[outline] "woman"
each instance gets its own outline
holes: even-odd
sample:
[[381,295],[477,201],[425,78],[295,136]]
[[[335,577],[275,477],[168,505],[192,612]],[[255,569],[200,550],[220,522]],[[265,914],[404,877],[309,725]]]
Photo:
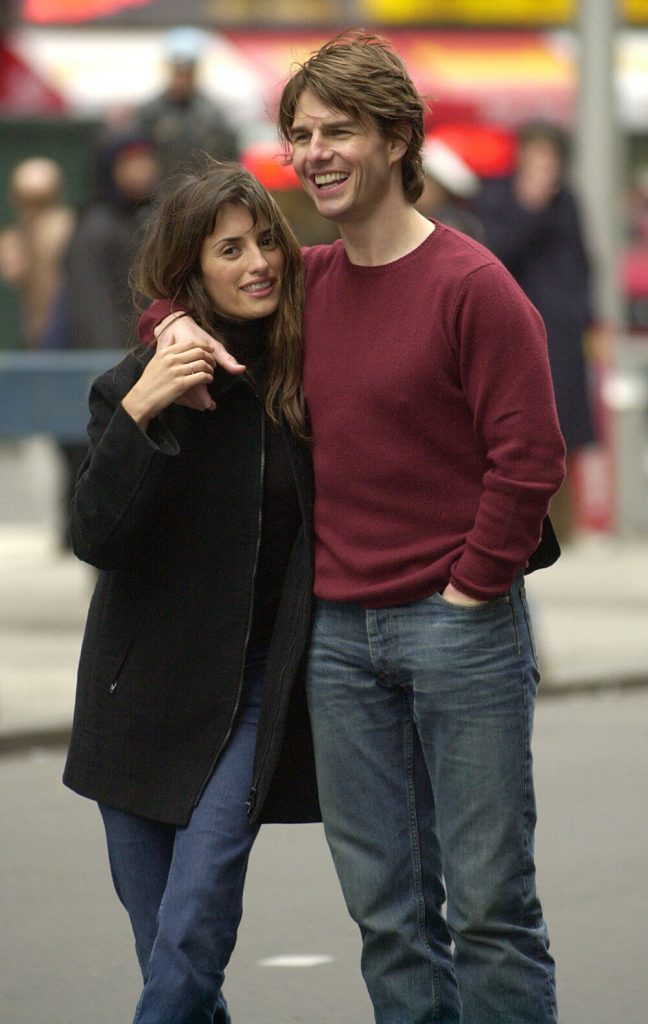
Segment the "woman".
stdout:
[[[310,619],[311,559],[311,485],[300,377],[302,282],[299,249],[292,232],[263,187],[240,166],[207,160],[197,172],[184,175],[157,205],[135,266],[134,287],[149,297],[169,296],[204,327],[218,332],[246,372],[236,375],[216,366],[210,348],[188,341],[131,355],[95,381],[90,398],[89,450],[78,480],[71,513],[71,537],[75,553],[101,570],[91,603],[81,655],[72,737],[64,777],[65,784],[100,803],[115,888],[131,919],[144,985],[134,1020],[139,1024],[230,1021],[221,989],[225,968],[235,943],[248,855],[261,821],[318,821],[319,815],[301,670]],[[207,385],[216,411],[203,412],[174,403],[197,384]]]

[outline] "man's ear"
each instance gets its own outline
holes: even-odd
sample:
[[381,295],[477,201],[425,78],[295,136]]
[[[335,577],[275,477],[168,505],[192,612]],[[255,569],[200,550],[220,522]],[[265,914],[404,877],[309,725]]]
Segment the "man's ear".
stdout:
[[398,127],[397,133],[392,136],[390,140],[391,154],[395,161],[402,159],[405,155],[411,140],[412,131],[410,125],[404,124]]

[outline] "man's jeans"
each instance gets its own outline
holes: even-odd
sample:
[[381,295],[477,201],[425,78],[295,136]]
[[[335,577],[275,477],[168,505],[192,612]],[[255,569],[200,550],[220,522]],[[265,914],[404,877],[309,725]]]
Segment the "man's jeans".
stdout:
[[259,828],[250,826],[245,806],[251,785],[257,726],[263,691],[266,652],[248,658],[241,701],[231,737],[186,827],[163,825],[100,804],[106,832],[113,881],[119,898],[130,915],[144,986],[133,1024],[229,1024],[230,1018],[221,990],[226,966],[233,950],[242,912],[242,895],[249,853]]
[[[378,1024],[549,1024],[556,1021],[554,967],[535,883],[533,841],[536,816],[530,745],[538,674],[528,611],[521,576],[507,595],[472,608],[452,605],[438,593],[412,604],[369,611],[353,604],[318,601],[307,684],[325,829],[347,905],[363,936],[362,968]],[[446,885],[447,920],[442,916]]]

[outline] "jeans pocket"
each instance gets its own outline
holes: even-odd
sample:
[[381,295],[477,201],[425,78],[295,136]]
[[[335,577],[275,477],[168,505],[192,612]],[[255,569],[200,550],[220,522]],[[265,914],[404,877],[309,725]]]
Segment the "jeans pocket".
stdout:
[[447,600],[440,592],[435,592],[427,599],[430,601],[452,611],[467,613],[470,616],[483,614],[487,614],[505,605],[510,604],[510,594],[507,592],[492,599],[487,601],[483,601],[478,604],[461,604]]

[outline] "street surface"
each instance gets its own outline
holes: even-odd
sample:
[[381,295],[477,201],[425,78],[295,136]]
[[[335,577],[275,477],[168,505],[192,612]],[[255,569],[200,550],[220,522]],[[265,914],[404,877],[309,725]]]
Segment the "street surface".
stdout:
[[[648,788],[648,689],[542,699],[537,712],[535,749],[540,818],[537,846],[540,889],[559,967],[561,1024],[645,1024],[648,1016],[648,816],[645,811]],[[0,759],[0,907],[0,1022],[13,1024],[129,1024],[138,992],[138,978],[127,919],[112,892],[98,813],[91,803],[67,791],[60,783],[64,753],[37,749]],[[251,859],[243,927],[225,986],[236,1024],[370,1024],[372,1016],[358,968],[359,940],[342,904],[320,826],[279,826],[263,829]],[[262,960],[287,956],[288,966],[262,966]],[[322,957],[324,961],[295,966],[295,957]]]

